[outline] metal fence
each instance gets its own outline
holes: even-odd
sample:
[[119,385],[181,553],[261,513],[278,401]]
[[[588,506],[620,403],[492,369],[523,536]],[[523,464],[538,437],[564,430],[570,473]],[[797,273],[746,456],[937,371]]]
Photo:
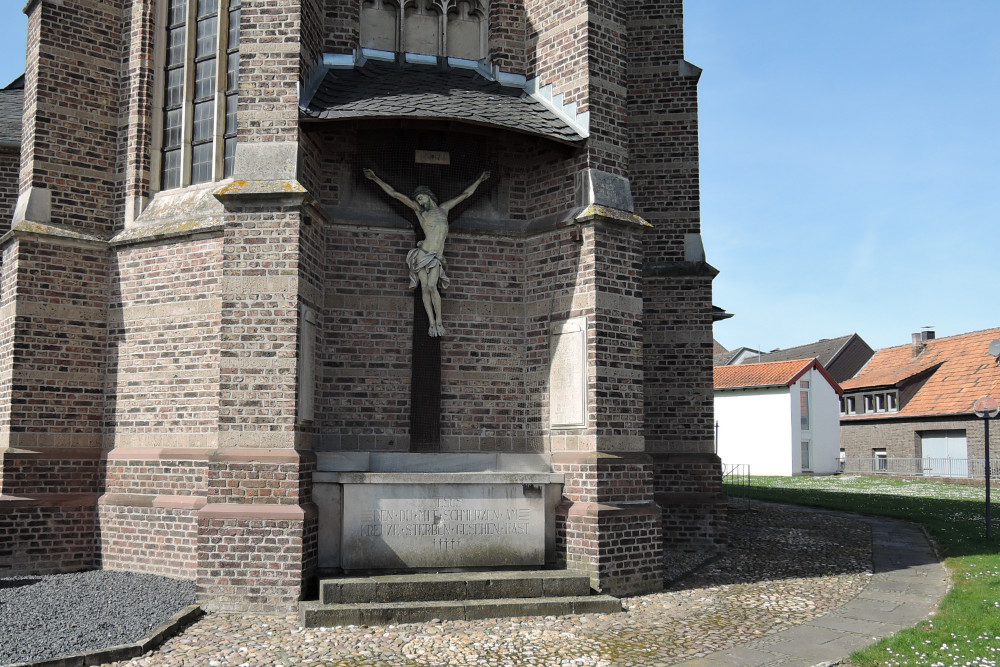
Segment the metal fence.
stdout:
[[[847,473],[876,474],[985,479],[985,459],[925,458],[903,458],[889,457],[855,458],[842,458],[841,471]],[[991,459],[991,477],[1000,479],[1000,461]]]
[[730,510],[744,511],[749,509],[750,499],[750,469],[749,464],[722,464],[722,478],[723,490],[728,498]]

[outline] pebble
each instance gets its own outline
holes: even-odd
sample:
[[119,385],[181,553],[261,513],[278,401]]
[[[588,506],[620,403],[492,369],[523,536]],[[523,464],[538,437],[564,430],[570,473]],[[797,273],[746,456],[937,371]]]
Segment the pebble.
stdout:
[[871,537],[868,525],[849,519],[767,506],[753,506],[748,511],[730,514],[730,547],[723,556],[709,560],[705,554],[671,554],[670,563],[686,562],[695,569],[660,592],[622,600],[627,613],[494,619],[474,621],[440,621],[372,627],[301,628],[297,617],[210,613],[156,651],[130,661],[109,663],[104,667],[242,667],[385,666],[405,664],[436,666],[505,665],[545,665],[593,667],[667,665],[699,657],[796,626],[845,604],[863,590],[872,576]]

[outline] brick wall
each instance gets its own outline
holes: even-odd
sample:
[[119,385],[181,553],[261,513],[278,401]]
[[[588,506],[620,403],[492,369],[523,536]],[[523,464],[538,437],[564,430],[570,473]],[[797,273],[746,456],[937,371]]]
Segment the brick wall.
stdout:
[[40,447],[100,447],[103,427],[103,387],[105,366],[108,266],[106,250],[96,245],[72,245],[53,238],[28,235],[11,241],[5,251],[4,270],[10,281],[3,289],[17,290],[17,318],[12,330],[18,344],[12,348],[10,403],[7,425],[13,434],[10,443],[31,444]]
[[135,437],[140,434],[172,434],[177,442],[155,441],[156,446],[193,446],[190,434],[202,434],[200,446],[213,445],[219,411],[220,310],[221,306],[222,244],[221,237],[191,241],[118,248],[111,274],[111,306],[109,316],[109,344],[108,391],[115,399],[107,404],[107,428],[120,446],[152,446],[154,442]]
[[490,57],[493,64],[503,71],[522,75],[526,74],[526,56],[525,51],[527,30],[524,3],[516,0],[493,0],[489,5],[489,25]]
[[298,86],[300,79],[300,59],[301,9],[299,0],[243,0],[241,14],[240,57],[240,96],[239,141],[266,142],[296,140],[298,132]]
[[106,569],[142,572],[190,580],[196,577],[198,528],[196,512],[192,509],[156,507],[136,505],[134,499],[105,496],[99,508],[101,566]]
[[[983,420],[957,415],[952,417],[916,419],[886,419],[842,420],[841,425],[841,445],[847,457],[871,458],[873,449],[885,449],[887,455],[896,458],[918,458],[922,457],[920,433],[947,430],[965,430],[969,458],[985,458],[985,441]],[[991,424],[991,435],[1000,431],[996,424],[1000,423],[994,419]]]
[[[28,62],[25,93],[26,122],[23,128],[24,146],[20,178],[22,191],[29,187],[47,188],[52,194],[52,221],[81,229],[108,231],[112,228],[116,201],[118,138],[118,89],[122,58],[121,44],[123,5],[121,0],[75,0],[63,3],[39,2],[29,3],[28,40]],[[72,174],[71,183],[65,180],[65,174]]]
[[74,497],[63,496],[54,503],[44,499],[40,502],[4,499],[0,499],[0,576],[53,574],[91,569],[100,564],[97,546],[96,510],[93,495]]
[[668,550],[724,550],[728,540],[726,501],[721,492],[721,460],[714,454],[679,453],[675,454],[653,454],[653,472],[656,503],[663,508],[663,531],[664,547]]
[[712,452],[714,446],[712,357],[711,276],[681,276],[646,276],[643,287],[644,306],[643,329],[645,432],[647,452]]
[[699,168],[697,108],[697,78],[682,75],[679,63],[684,58],[683,41],[683,13],[681,0],[652,4],[627,1],[628,24],[627,117],[630,152],[629,170],[637,211],[654,225],[644,238],[647,262],[681,261],[685,259],[683,241],[685,233],[700,233]]
[[[324,449],[409,450],[410,354],[412,334],[413,298],[409,289],[405,256],[413,245],[412,231],[337,228],[329,233],[325,265],[327,286],[320,357],[322,379],[316,412]],[[372,420],[373,413],[380,415],[378,420]]]
[[525,0],[524,6],[527,22],[527,41],[526,50],[528,78],[538,78],[543,85],[553,84],[553,94],[564,94],[564,103],[578,103],[578,111],[586,111],[588,107],[588,51],[580,46],[586,42],[588,19],[587,3],[557,3],[544,0]]

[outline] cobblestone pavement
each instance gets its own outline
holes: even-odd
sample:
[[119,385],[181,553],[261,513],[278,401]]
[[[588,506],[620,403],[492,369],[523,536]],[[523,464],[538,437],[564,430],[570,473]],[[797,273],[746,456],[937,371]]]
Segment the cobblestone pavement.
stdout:
[[700,657],[785,630],[832,611],[856,597],[872,578],[871,528],[867,524],[844,517],[755,504],[749,511],[730,516],[730,549],[726,555],[709,562],[660,593],[624,599],[627,613],[441,622],[384,626],[301,629],[296,616],[278,617],[219,614],[208,615],[155,652],[114,666],[121,667],[237,666],[396,665],[526,665],[595,666],[668,665]]

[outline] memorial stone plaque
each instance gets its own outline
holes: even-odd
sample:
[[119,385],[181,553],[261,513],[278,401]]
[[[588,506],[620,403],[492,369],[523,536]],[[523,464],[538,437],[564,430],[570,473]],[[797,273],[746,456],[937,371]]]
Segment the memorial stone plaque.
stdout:
[[586,426],[587,389],[586,336],[587,321],[585,316],[554,323],[550,331],[550,361],[549,378],[550,422],[551,428],[582,428]]
[[543,487],[528,484],[387,484],[344,484],[344,506],[342,567],[347,570],[453,567],[482,567],[544,565],[545,560],[545,512]]

